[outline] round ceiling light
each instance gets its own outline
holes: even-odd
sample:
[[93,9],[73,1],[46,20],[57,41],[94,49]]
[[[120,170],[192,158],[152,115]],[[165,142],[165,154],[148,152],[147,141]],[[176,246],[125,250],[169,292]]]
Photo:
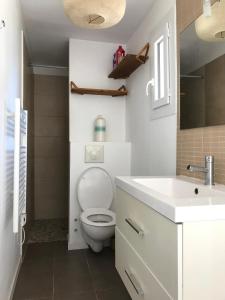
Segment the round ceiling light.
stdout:
[[120,22],[123,17],[125,13],[126,5],[126,0],[64,0],[64,9],[66,14],[76,26],[92,29],[101,29],[111,27],[115,25]]
[[201,15],[195,22],[195,24],[196,32],[200,39],[210,42],[221,42],[219,41],[225,42],[225,0],[220,0],[215,3],[212,7],[212,11],[211,16],[207,16]]

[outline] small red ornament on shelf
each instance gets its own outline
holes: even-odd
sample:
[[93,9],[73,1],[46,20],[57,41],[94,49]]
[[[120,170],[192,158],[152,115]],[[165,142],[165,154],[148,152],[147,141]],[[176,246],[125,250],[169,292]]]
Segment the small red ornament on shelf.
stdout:
[[122,47],[121,45],[120,45],[117,50],[115,54],[114,55],[113,64],[113,68],[115,68],[122,60],[125,56],[125,51]]

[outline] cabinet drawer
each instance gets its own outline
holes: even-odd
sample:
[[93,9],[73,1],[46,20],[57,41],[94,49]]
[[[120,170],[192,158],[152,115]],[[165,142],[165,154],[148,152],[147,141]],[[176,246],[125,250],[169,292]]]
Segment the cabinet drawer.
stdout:
[[172,299],[167,293],[160,285],[160,284],[154,277],[149,270],[144,264],[140,257],[139,257],[120,231],[116,228],[116,267],[130,295],[133,300],[167,300]]
[[144,204],[127,193],[118,188],[117,190],[116,205],[117,226],[128,241],[150,269],[163,285],[171,296],[175,299],[179,298],[178,294],[181,288],[182,272],[182,224],[176,224],[156,212],[148,206]]

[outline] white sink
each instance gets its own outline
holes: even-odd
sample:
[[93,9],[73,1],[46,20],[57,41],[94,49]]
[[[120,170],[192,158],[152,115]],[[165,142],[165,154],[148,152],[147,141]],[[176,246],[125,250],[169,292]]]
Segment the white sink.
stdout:
[[174,177],[128,177],[116,177],[116,185],[123,190],[168,218],[174,222],[178,223],[183,222],[201,221],[212,220],[225,220],[225,186],[216,184],[215,186],[206,186],[199,180],[182,176]]
[[209,188],[209,187],[199,183],[194,183],[182,180],[178,178],[154,178],[148,177],[150,178],[134,178],[133,181],[168,197],[177,198],[182,198],[211,197],[220,197],[220,196],[224,197],[225,195],[224,193],[215,189]]

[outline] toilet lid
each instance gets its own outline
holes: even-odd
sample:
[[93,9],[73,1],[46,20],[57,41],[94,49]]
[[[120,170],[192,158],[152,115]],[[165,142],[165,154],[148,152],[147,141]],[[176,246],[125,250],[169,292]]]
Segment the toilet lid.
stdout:
[[78,200],[82,209],[85,210],[91,208],[106,208],[106,209],[110,208],[113,198],[113,185],[112,180],[110,176],[103,168],[94,167],[86,170],[82,173],[78,181],[77,188],[77,192]]

